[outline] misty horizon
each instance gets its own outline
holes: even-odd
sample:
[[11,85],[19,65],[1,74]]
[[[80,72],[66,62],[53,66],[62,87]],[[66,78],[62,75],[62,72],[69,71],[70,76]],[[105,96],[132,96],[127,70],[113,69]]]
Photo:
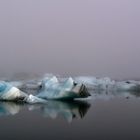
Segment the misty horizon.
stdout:
[[140,54],[139,56],[140,48],[140,27],[139,29],[140,21],[139,10],[140,1],[124,0],[119,0],[115,1],[109,0],[72,0],[68,1],[64,0],[39,0],[41,1],[33,0],[6,0],[0,0],[0,16],[1,20],[0,25],[0,63],[1,65],[0,76],[5,75],[10,75],[18,73],[34,73],[39,74],[52,73],[67,76],[75,76],[82,75],[103,77],[108,76],[112,78],[125,79],[131,78],[140,79]]

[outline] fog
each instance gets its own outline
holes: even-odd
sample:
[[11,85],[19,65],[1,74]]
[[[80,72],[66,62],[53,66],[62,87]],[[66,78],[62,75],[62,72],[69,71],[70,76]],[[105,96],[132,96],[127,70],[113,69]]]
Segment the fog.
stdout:
[[25,72],[28,73],[53,73],[67,76],[84,75],[90,75],[102,77],[103,76],[108,76],[112,78],[135,78],[140,79],[140,26],[140,0],[0,0],[0,75],[6,75]]

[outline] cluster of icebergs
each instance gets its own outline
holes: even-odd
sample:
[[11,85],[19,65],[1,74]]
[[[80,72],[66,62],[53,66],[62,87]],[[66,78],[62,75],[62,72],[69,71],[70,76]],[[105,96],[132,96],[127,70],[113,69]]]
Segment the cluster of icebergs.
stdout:
[[107,77],[103,78],[89,77],[85,77],[81,76],[83,77],[77,77],[74,79],[76,82],[85,84],[88,89],[92,95],[92,99],[100,99],[107,100],[111,99],[115,97],[122,97],[126,98],[135,97],[140,97],[140,81],[129,80],[123,81],[119,81],[111,80],[111,79]]
[[[140,96],[139,91],[140,93],[140,81],[129,80],[125,81],[118,81],[112,80],[107,77],[103,78],[89,77],[79,76],[81,77],[67,78],[58,78],[55,76],[46,76],[42,79],[26,81],[0,81],[0,101],[17,101],[15,102],[0,102],[0,116],[7,115],[16,115],[21,109],[23,105],[19,103],[28,103],[27,106],[29,111],[37,110],[40,109],[43,116],[48,117],[54,119],[58,116],[62,116],[69,122],[78,117],[83,118],[90,106],[90,104],[84,101],[74,100],[77,99],[87,98],[91,93],[93,99],[99,99],[108,100],[117,96],[125,97],[129,98],[130,97],[136,97]],[[66,102],[66,100],[70,100],[70,102]]]
[[129,80],[125,81],[118,81],[112,80],[108,77],[102,78],[91,77],[87,77],[81,76],[82,77],[78,77],[74,78],[75,82],[79,83],[83,83],[84,84],[89,88],[91,88],[95,90],[99,90],[112,91],[135,91],[139,92],[140,90],[140,81]]
[[56,78],[56,76],[49,76],[48,77],[44,77],[44,78],[39,80],[25,81],[7,82],[1,81],[0,84],[0,100],[9,101],[20,101],[30,103],[46,103],[48,99],[49,100],[71,100],[79,98],[86,98],[91,95],[89,93],[92,89],[92,93],[101,93],[102,91],[106,93],[113,93],[117,94],[121,92],[125,93],[126,92],[135,92],[139,93],[140,91],[140,81],[129,80],[125,81],[119,81],[111,80],[111,79],[107,77],[103,78],[89,77],[79,76],[81,77],[67,78]]
[[[62,83],[61,84],[55,76],[52,77],[48,78],[44,78],[38,86],[37,88],[39,88],[38,94],[34,95],[31,94],[29,95],[19,89],[18,86],[20,85],[18,82],[17,86],[14,86],[15,83],[10,83],[2,81],[0,83],[0,100],[5,101],[21,101],[29,103],[44,103],[48,100],[72,100],[76,98],[84,98],[90,96],[90,95],[85,86],[82,84],[75,83],[72,78],[68,78],[67,80]],[[22,83],[21,86],[22,88]]]

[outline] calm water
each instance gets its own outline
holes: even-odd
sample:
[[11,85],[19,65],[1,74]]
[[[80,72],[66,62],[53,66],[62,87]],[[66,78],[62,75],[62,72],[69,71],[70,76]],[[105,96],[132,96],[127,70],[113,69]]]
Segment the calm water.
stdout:
[[140,126],[140,98],[132,94],[121,93],[119,96],[114,96],[112,93],[106,94],[97,93],[92,95],[92,99],[85,101],[64,102],[56,101],[49,101],[47,104],[43,105],[42,104],[32,105],[9,103],[0,103],[0,139],[6,139],[4,140],[11,139],[35,139],[33,140],[46,139],[54,140],[61,139],[92,139],[90,140],[97,139],[95,140],[108,139],[122,140],[127,139],[127,140],[132,139],[140,139],[140,132],[139,134]]

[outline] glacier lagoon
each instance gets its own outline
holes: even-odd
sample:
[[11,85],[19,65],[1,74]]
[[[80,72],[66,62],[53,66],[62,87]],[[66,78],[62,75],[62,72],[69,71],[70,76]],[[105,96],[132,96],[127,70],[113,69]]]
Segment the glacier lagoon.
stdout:
[[[51,100],[47,100],[47,102],[28,103],[20,102],[7,102],[0,101],[0,121],[1,125],[0,127],[1,133],[0,138],[3,139],[48,139],[48,138],[53,140],[58,139],[108,139],[113,138],[117,140],[124,139],[139,139],[140,137],[139,131],[140,127],[139,119],[140,115],[139,110],[140,102],[139,81],[128,80],[126,81],[116,81],[109,78],[101,78],[80,76],[78,77],[73,77],[74,81],[80,84],[83,83],[91,95],[87,98],[80,99],[71,101]],[[16,87],[24,93],[35,95],[40,91],[40,85],[42,89],[42,77],[41,78],[26,80],[20,80],[16,81],[10,80],[4,80],[8,83],[14,87]],[[61,84],[69,78],[56,77]],[[43,80],[49,78],[45,76]]]

